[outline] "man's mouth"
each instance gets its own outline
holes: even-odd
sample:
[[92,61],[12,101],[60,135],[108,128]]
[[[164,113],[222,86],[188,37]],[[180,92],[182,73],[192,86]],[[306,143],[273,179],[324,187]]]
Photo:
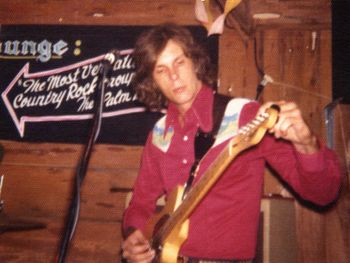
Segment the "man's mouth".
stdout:
[[182,93],[185,89],[185,87],[183,86],[179,86],[181,87],[177,87],[173,89],[173,92],[176,94]]

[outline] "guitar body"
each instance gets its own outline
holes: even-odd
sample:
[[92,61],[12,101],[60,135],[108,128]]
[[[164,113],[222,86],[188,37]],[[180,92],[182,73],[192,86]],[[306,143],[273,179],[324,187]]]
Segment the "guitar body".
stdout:
[[178,186],[169,196],[165,206],[162,210],[151,218],[146,228],[145,235],[148,240],[152,240],[152,244],[153,248],[157,251],[157,255],[154,261],[164,263],[176,263],[178,258],[180,248],[184,241],[187,239],[189,227],[189,219],[185,220],[182,224],[177,224],[170,232],[167,236],[162,238],[162,240],[153,239],[157,234],[157,232],[179,206],[181,203],[184,190],[183,186]]

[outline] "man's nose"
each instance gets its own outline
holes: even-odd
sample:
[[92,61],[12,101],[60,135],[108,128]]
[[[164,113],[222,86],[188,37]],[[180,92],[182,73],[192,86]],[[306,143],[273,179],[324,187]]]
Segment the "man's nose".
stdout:
[[172,80],[176,80],[180,77],[179,76],[177,68],[174,68],[170,69],[169,73],[170,75],[170,79]]

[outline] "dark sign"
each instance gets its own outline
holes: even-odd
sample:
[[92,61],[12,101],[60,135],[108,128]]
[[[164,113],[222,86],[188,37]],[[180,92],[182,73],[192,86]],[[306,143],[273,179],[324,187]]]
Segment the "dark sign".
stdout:
[[350,36],[348,32],[349,31],[350,21],[348,10],[350,9],[350,5],[349,1],[332,1],[332,77],[333,97],[333,101],[340,100],[340,103],[350,104],[350,53],[349,49],[350,45]]
[[[1,73],[0,84],[1,92],[0,139],[48,142],[70,142],[79,143],[86,142],[93,116],[95,100],[95,91],[101,80],[102,61],[107,53],[112,49],[116,49],[120,52],[120,56],[112,65],[110,75],[106,84],[101,132],[98,141],[102,143],[135,144],[143,144],[149,131],[155,122],[163,114],[154,112],[147,112],[142,104],[138,101],[130,85],[133,74],[132,48],[138,35],[148,27],[90,26],[2,26],[0,40],[0,59]],[[206,41],[206,31],[200,27],[189,27],[199,41]],[[211,52],[216,63],[217,55],[217,41],[215,47],[211,47]]]

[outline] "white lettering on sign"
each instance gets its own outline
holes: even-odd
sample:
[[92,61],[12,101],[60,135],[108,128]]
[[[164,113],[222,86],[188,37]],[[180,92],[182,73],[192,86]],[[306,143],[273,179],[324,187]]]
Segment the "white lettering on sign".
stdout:
[[[92,118],[97,93],[96,90],[101,87],[101,79],[103,67],[101,62],[106,56],[102,55],[97,57],[56,69],[34,73],[29,73],[29,62],[25,65],[1,95],[4,102],[20,134],[23,138],[25,122],[55,121],[66,120],[79,120]],[[129,87],[135,73],[133,72],[134,66],[130,54],[133,50],[124,50],[111,69],[110,77],[105,79],[104,108],[103,116],[114,116],[144,111],[145,107],[130,103],[137,100],[136,94]],[[34,44],[27,42],[25,49],[29,52],[35,53]],[[12,43],[12,52],[17,53],[20,49],[20,42]],[[41,49],[48,51],[50,46],[45,47]],[[43,42],[42,46],[48,43]]]
[[17,56],[33,56],[37,58],[40,62],[46,62],[50,60],[54,56],[61,56],[68,51],[68,45],[64,40],[60,40],[55,43],[53,43],[45,39],[38,43],[31,40],[25,40],[21,41],[17,40],[8,40],[4,42],[0,42],[0,55],[19,57]]

